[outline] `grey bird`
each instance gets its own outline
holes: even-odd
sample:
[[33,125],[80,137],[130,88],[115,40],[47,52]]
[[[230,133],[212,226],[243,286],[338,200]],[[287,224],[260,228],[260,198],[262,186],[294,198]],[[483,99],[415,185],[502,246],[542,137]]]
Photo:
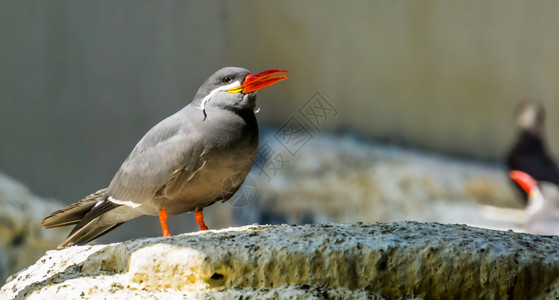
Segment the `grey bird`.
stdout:
[[87,243],[117,227],[128,220],[144,215],[159,215],[164,237],[169,235],[166,220],[168,214],[173,215],[195,211],[195,216],[201,230],[208,230],[203,220],[202,209],[218,201],[227,201],[240,188],[252,166],[256,155],[259,137],[258,126],[254,111],[256,107],[256,91],[288,78],[274,75],[288,72],[283,70],[269,70],[254,75],[244,68],[226,67],[211,75],[199,89],[192,102],[176,113],[163,120],[147,132],[135,147],[119,169],[107,188],[100,190],[65,208],[54,212],[41,221],[44,227],[49,228],[76,224],[74,228],[58,248]]

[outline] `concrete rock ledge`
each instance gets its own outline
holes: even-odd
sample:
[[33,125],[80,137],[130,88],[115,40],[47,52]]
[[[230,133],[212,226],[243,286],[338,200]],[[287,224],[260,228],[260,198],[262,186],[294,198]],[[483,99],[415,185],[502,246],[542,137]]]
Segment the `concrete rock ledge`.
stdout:
[[325,224],[298,226],[252,226],[178,235],[171,238],[147,238],[105,245],[79,246],[49,251],[33,265],[11,277],[0,290],[1,299],[91,298],[104,297],[112,299],[149,298],[181,299],[185,297],[219,299],[241,298],[246,299],[310,298],[427,299],[545,299],[559,296],[559,237],[550,237],[475,228],[462,225],[445,225],[433,223],[402,222],[370,224]]
[[62,204],[56,202],[51,200],[41,198],[35,195],[27,188],[22,184],[0,172],[0,282],[4,282],[8,276],[29,265],[35,262],[46,250],[54,248],[67,234],[67,230],[63,229],[44,230],[40,223],[42,218],[51,212],[62,207]]
[[[449,156],[437,153],[391,145],[365,139],[351,133],[335,134],[320,132],[315,134],[296,155],[291,154],[276,136],[277,130],[262,130],[261,152],[269,155],[256,156],[263,161],[258,162],[244,185],[257,190],[255,198],[238,193],[228,203],[236,206],[247,202],[253,204],[234,211],[239,224],[283,224],[379,222],[391,222],[407,220],[426,222],[460,223],[489,228],[504,229],[523,228],[525,217],[522,210],[524,205],[507,175],[505,165]],[[483,211],[487,208],[518,208],[513,217],[495,210],[488,214]]]

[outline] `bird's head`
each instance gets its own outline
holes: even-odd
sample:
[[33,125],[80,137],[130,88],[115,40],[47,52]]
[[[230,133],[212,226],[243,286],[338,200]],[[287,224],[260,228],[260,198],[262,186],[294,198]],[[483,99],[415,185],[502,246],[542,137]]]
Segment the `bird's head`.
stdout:
[[284,76],[277,76],[273,77],[273,75],[281,73],[287,73],[287,71],[274,69],[261,72],[256,74],[252,74],[246,69],[235,67],[227,67],[219,70],[209,77],[203,85],[199,89],[193,102],[203,111],[210,107],[214,107],[237,110],[248,109],[254,110],[256,97],[254,92],[288,78]]
[[543,106],[540,102],[534,101],[525,101],[518,106],[516,112],[516,120],[517,126],[520,130],[534,134],[538,135],[542,134],[545,118],[545,111]]

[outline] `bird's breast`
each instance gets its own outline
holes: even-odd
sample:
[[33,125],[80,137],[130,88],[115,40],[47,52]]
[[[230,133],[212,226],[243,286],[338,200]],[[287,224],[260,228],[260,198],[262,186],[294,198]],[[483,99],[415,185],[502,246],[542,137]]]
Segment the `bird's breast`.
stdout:
[[217,201],[229,199],[241,186],[252,167],[256,155],[258,144],[258,130],[257,125],[250,125],[247,121],[230,120],[221,122],[221,126],[213,127],[213,123],[208,122],[208,128],[212,128],[211,134],[206,136],[202,153],[199,158],[201,167],[193,175],[188,173],[178,180],[174,189],[165,195],[165,199],[162,204],[169,214],[178,214],[191,211],[197,208],[202,208]]

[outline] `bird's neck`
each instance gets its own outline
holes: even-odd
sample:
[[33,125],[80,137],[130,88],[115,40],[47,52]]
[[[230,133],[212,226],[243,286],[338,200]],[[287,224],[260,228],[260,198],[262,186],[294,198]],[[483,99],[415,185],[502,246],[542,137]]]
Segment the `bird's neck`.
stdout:
[[532,147],[544,148],[545,142],[545,141],[543,137],[539,132],[535,132],[527,130],[522,130],[524,131],[521,131],[519,139],[518,138],[519,143],[525,147],[534,148]]

